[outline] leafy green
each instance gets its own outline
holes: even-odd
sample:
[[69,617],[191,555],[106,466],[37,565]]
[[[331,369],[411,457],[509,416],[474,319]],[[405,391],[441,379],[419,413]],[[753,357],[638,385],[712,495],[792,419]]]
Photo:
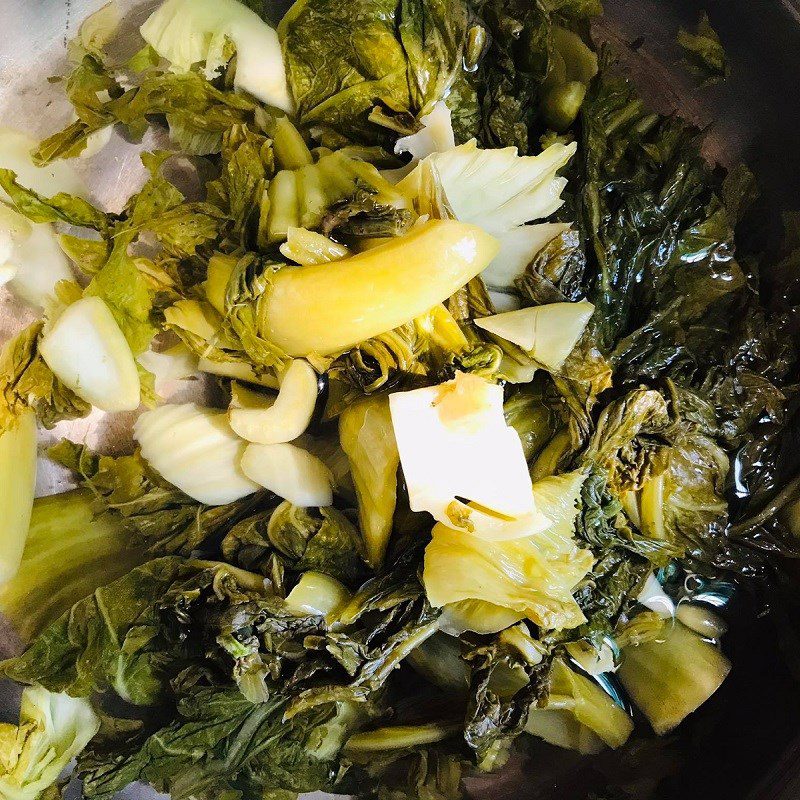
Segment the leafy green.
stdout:
[[[154,115],[165,115],[172,130],[182,131],[181,138],[185,142],[189,131],[195,136],[201,133],[216,137],[221,142],[222,135],[234,125],[250,120],[257,105],[251,97],[226,89],[219,89],[196,72],[176,73],[147,70],[133,87],[123,90],[116,78],[92,56],[86,56],[83,62],[68,80],[68,87],[81,85],[80,96],[75,89],[69,92],[79,119],[63,130],[42,141],[33,156],[37,163],[47,163],[58,158],[78,155],[84,149],[88,136],[109,124],[122,123],[133,137],[140,138],[148,126],[148,118]],[[100,102],[96,92],[109,91],[110,99]],[[93,75],[87,84],[86,73]]]
[[578,231],[571,229],[555,236],[547,243],[526,268],[525,273],[515,281],[515,286],[522,296],[535,305],[578,300],[583,293],[582,283],[586,266],[586,260]]
[[[561,22],[571,26],[601,12],[600,4],[594,0],[580,0],[564,3],[528,3],[518,0],[510,3],[497,0],[485,0],[475,4],[482,23],[482,32],[473,39],[489,43],[479,59],[479,69],[468,76],[457,96],[458,100],[454,110],[454,126],[458,140],[464,141],[475,135],[485,147],[517,146],[521,152],[530,152],[529,135],[539,116],[539,101],[546,78],[559,69],[564,70],[564,59],[557,49],[554,32],[562,27]],[[477,104],[477,115],[473,109]]]
[[325,236],[335,235],[354,238],[386,238],[403,234],[407,231],[412,221],[410,212],[406,209],[397,209],[388,205],[377,203],[373,194],[363,190],[357,190],[353,196],[332,205],[323,218],[319,228]]
[[99,721],[88,701],[52,693],[41,687],[28,687],[23,692],[18,726],[6,723],[0,724],[0,796],[20,800],[36,800],[48,793],[66,767],[83,749],[99,728]]
[[134,355],[140,354],[148,348],[156,330],[150,318],[152,303],[152,296],[146,279],[127,252],[129,240],[124,236],[117,239],[106,263],[96,274],[85,291],[85,296],[97,296],[104,300],[124,335]]
[[394,116],[426,114],[452,84],[460,70],[467,22],[467,7],[457,0],[365,0],[344,4],[331,0],[304,0],[293,5],[280,24],[279,31],[289,84],[296,103],[299,123],[329,130],[360,142],[379,142],[386,135],[368,119],[373,107],[378,106]]
[[77,473],[81,481],[96,497],[95,509],[112,515],[112,525],[119,516],[130,536],[132,546],[144,548],[156,555],[180,554],[188,555],[223,533],[259,508],[266,498],[262,492],[225,505],[205,507],[170,484],[149,468],[139,453],[115,457],[96,454],[87,447],[65,439],[49,450],[52,459]]
[[707,86],[728,77],[730,70],[727,58],[718,35],[712,26],[706,12],[702,12],[698,21],[695,34],[680,27],[677,37],[678,44],[684,52],[684,66]]
[[557,420],[555,412],[545,401],[544,394],[545,388],[542,381],[536,381],[518,388],[507,397],[504,404],[504,413],[507,423],[516,430],[520,437],[527,462],[534,459],[556,432]]
[[167,557],[144,564],[78,602],[42,632],[21,656],[0,663],[0,673],[20,682],[40,685],[53,691],[65,692],[77,697],[112,688],[123,698],[137,705],[152,704],[163,697],[169,677],[177,673],[192,649],[198,646],[174,631],[171,637],[162,625],[160,607],[171,602],[177,607],[195,597],[199,590],[213,583],[216,571],[202,563],[192,563],[176,557]]
[[133,781],[145,781],[176,798],[204,798],[238,796],[239,792],[267,797],[269,790],[281,789],[293,792],[336,788],[338,773],[337,755],[348,728],[346,709],[332,706],[305,717],[283,720],[287,699],[279,694],[263,702],[254,703],[242,696],[236,688],[203,687],[188,688],[179,700],[174,721],[133,744],[124,736],[112,737],[92,746],[79,761],[78,770],[84,781],[84,793],[91,798],[109,798]]
[[95,517],[90,494],[84,491],[72,491],[35,500],[21,567],[16,576],[0,588],[0,609],[23,641],[29,641],[76,602],[94,591],[97,587],[126,573],[146,559],[141,551],[130,547],[127,533],[121,523],[109,515]]
[[357,585],[364,576],[365,566],[361,556],[361,546],[358,531],[346,516],[334,508],[307,509],[298,507],[285,501],[272,511],[245,518],[231,527],[221,542],[221,551],[227,561],[243,568],[271,576],[278,592],[284,583],[283,571],[300,572],[315,570],[329,575],[351,586]]
[[18,415],[24,408],[32,408],[36,413],[38,421],[47,428],[52,428],[58,421],[86,416],[90,410],[90,406],[62,384],[45,363],[38,351],[37,344],[44,324],[38,322],[29,326],[15,337],[6,342],[0,354],[0,394],[2,401],[0,408],[0,431],[4,431],[13,426]]
[[17,183],[17,173],[7,169],[0,169],[0,185],[10,197],[13,208],[33,222],[40,223],[61,221],[72,225],[91,228],[102,233],[108,232],[110,224],[109,217],[82,198],[64,193],[58,193],[48,199]]
[[544,704],[547,699],[551,659],[538,654],[536,659],[522,651],[504,634],[500,634],[493,642],[476,647],[466,654],[465,659],[471,668],[470,693],[465,726],[465,739],[476,755],[479,768],[488,771],[502,765],[507,758],[509,745],[524,728],[530,709],[537,704]]
[[654,390],[638,389],[606,406],[602,411],[596,425],[596,430],[581,457],[582,463],[591,464],[605,471],[611,488],[618,494],[628,490],[640,488],[650,475],[663,472],[666,459],[666,444],[662,434],[669,423],[669,419],[666,401],[660,393]]

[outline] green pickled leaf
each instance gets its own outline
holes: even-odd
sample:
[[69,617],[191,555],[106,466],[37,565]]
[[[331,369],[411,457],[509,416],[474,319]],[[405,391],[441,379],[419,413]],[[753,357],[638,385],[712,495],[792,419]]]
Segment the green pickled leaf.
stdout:
[[0,588],[0,609],[23,641],[28,642],[75,603],[89,595],[100,586],[123,575],[145,560],[143,551],[131,547],[128,533],[123,524],[109,515],[95,516],[92,496],[88,491],[75,491],[37,499],[34,503],[30,526],[20,569],[16,576]]
[[120,236],[116,241],[106,263],[96,274],[85,291],[85,296],[96,296],[101,298],[109,308],[135,356],[147,350],[156,332],[156,328],[151,320],[152,298],[148,282],[127,250],[130,239],[126,236]]
[[56,377],[39,354],[37,344],[44,324],[39,322],[31,325],[6,343],[0,352],[0,432],[13,427],[17,416],[24,408],[32,408],[36,413],[38,421],[46,428],[52,428],[58,421],[86,416],[92,407],[77,396]]
[[171,591],[181,592],[184,587],[193,587],[204,570],[177,557],[153,561],[137,568],[74,605],[72,609],[45,628],[21,656],[0,663],[0,673],[19,682],[40,685],[53,691],[66,692],[76,697],[85,697],[96,691],[112,689],[123,698],[139,706],[155,703],[164,693],[170,670],[174,670],[186,655],[189,645],[166,639],[162,630],[159,602]]
[[364,575],[364,564],[360,554],[360,544],[357,530],[345,515],[333,508],[303,509],[286,501],[270,512],[264,512],[245,519],[233,526],[222,541],[221,547],[224,557],[230,562],[249,570],[269,574],[274,568],[271,560],[277,556],[283,568],[294,572],[317,571],[327,574],[348,585],[357,585]]
[[329,0],[304,0],[293,6],[280,23],[279,31],[290,88],[297,104],[299,121],[304,125],[320,126],[361,142],[380,141],[385,134],[368,120],[370,113],[377,104],[394,112],[427,113],[436,101],[442,98],[460,72],[468,10],[459,2],[442,2],[438,0],[365,0],[344,4]]
[[[92,746],[79,762],[78,769],[83,779],[85,796],[99,800],[111,797],[133,781],[144,781],[177,798],[234,798],[245,790],[249,796],[276,797],[271,790],[300,791],[336,788],[338,750],[347,731],[346,712],[334,708],[285,722],[286,699],[278,695],[264,702],[252,703],[235,688],[197,687],[180,698],[174,721],[131,747],[123,736],[111,738],[98,747]],[[125,755],[114,759],[113,752],[121,748]],[[334,732],[330,741],[325,742],[326,731]]]
[[186,495],[151,470],[139,454],[113,457],[96,454],[87,447],[64,439],[49,450],[52,459],[77,473],[83,485],[93,493],[96,499],[95,511],[109,511],[113,521],[121,518],[134,546],[144,548],[156,555],[180,554],[187,555],[203,546],[206,541],[222,533],[253,512],[264,499],[263,493],[256,493],[230,504],[219,506],[204,506]]
[[699,19],[694,33],[680,27],[677,37],[678,44],[684,52],[684,64],[689,71],[706,85],[715,83],[728,77],[730,70],[727,58],[718,34],[711,25],[707,12],[702,12]]
[[68,257],[84,274],[93,275],[100,271],[108,260],[110,253],[109,243],[105,240],[93,240],[65,234],[58,237],[61,248]]
[[7,169],[0,169],[0,185],[7,192],[11,199],[11,204],[15,210],[32,221],[38,223],[62,221],[76,226],[92,228],[102,233],[107,232],[110,224],[108,216],[83,199],[69,194],[59,193],[49,198],[43,197],[35,192],[20,185],[17,181],[16,173]]

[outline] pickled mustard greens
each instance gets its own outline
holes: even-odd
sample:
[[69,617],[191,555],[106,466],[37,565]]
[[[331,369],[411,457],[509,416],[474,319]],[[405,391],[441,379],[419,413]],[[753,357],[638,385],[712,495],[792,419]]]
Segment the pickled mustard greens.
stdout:
[[[140,51],[120,62],[121,13],[110,3],[84,22],[69,47],[64,89],[75,121],[40,142],[0,130],[0,281],[41,315],[0,351],[0,489],[8,502],[0,539],[0,610],[27,648],[0,665],[0,675],[26,685],[19,725],[0,726],[0,798],[57,797],[59,772],[75,755],[84,797],[105,800],[138,780],[180,799],[284,800],[318,789],[370,800],[460,800],[469,775],[501,769],[522,737],[587,755],[674,730],[719,690],[730,670],[714,587],[772,589],[786,555],[797,556],[798,483],[791,426],[796,404],[797,233],[791,222],[779,265],[750,249],[754,185],[745,167],[714,168],[701,157],[701,134],[677,118],[656,115],[588,34],[595,0],[537,3],[519,0],[297,0],[281,21],[263,19],[260,2],[167,0],[142,22]],[[46,456],[73,473],[78,490],[34,500],[37,430],[93,411],[132,429],[135,450],[112,455],[63,439]],[[89,158],[117,132],[138,143],[153,126],[170,149],[142,153],[143,187],[111,213],[95,205],[69,159]],[[727,70],[718,39],[704,18],[697,31],[680,33],[688,60],[719,77]],[[199,168],[191,192],[178,186],[186,155]],[[211,391],[189,403],[198,376]]]

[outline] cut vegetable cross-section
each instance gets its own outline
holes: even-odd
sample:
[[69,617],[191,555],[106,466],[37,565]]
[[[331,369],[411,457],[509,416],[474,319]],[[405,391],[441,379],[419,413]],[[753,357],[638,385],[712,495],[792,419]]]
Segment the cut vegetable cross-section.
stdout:
[[195,64],[205,62],[206,77],[212,79],[230,58],[228,43],[232,42],[236,49],[236,63],[235,86],[248,92],[263,102],[289,112],[293,106],[286,81],[283,59],[277,33],[254,12],[236,0],[168,0],[141,25],[142,38],[161,56],[170,62],[176,71],[186,72]]
[[295,505],[302,507],[322,507],[331,506],[333,477],[330,471],[320,459],[300,447],[286,443],[277,444],[252,444],[248,445],[241,459],[242,470],[250,479]]

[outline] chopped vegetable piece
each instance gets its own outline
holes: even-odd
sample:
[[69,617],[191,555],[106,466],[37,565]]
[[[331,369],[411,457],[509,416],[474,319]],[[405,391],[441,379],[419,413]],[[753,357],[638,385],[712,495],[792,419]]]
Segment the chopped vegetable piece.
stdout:
[[85,297],[68,306],[46,330],[38,346],[41,355],[54,374],[80,397],[100,409],[111,412],[136,410],[140,402],[140,378],[131,349],[109,308],[99,297]]
[[286,607],[292,614],[324,616],[334,615],[348,604],[351,599],[351,593],[341,582],[330,576],[321,572],[310,570],[303,573],[298,582],[286,598]]
[[448,150],[455,147],[455,138],[451,121],[451,112],[444,101],[438,101],[428,114],[421,116],[419,121],[422,126],[421,130],[411,135],[399,138],[395,145],[395,153],[410,153],[415,160],[421,160],[430,155]]
[[194,64],[205,62],[205,75],[211,79],[232,56],[226,42],[233,43],[236,53],[235,86],[248,92],[263,102],[288,112],[292,111],[293,105],[286,82],[283,60],[277,33],[254,12],[236,0],[167,0],[141,26],[142,37],[161,56],[169,61],[175,70],[187,72]]
[[556,303],[526,308],[475,320],[476,325],[519,346],[530,354],[532,358],[550,371],[556,371],[560,369],[582,335],[594,311],[594,306],[586,301],[578,303]]
[[17,418],[14,426],[0,434],[0,489],[3,499],[3,523],[0,527],[0,587],[15,576],[20,566],[30,523],[36,480],[37,444],[36,415],[30,410],[25,410]]
[[333,477],[330,471],[321,460],[304,449],[288,443],[280,444],[251,444],[247,446],[241,458],[241,467],[247,477],[297,506],[306,507],[323,507],[332,505],[332,491]]
[[55,286],[60,280],[72,280],[73,276],[67,261],[50,224],[44,223],[30,223],[21,215],[4,205],[0,205],[0,284],[6,283],[17,296],[35,307],[42,308],[56,300]]
[[425,550],[424,583],[429,601],[435,608],[470,599],[483,600],[518,612],[545,629],[575,628],[586,620],[573,595],[576,587],[591,568],[594,560],[590,552],[579,548],[572,538],[572,531],[565,535],[546,530],[534,535],[499,541],[491,541],[460,531],[455,531],[439,523],[433,529],[432,540]]
[[618,674],[628,694],[649,720],[655,732],[660,735],[668,733],[680,724],[684,718],[699,708],[721,685],[731,669],[731,664],[719,649],[677,621],[668,625],[662,635],[653,641],[623,647],[621,664]]
[[281,253],[287,258],[303,266],[322,264],[339,260],[351,255],[351,251],[345,246],[319,233],[302,228],[290,227],[287,231],[287,241],[280,246]]
[[546,527],[548,520],[537,512],[521,442],[516,431],[507,425],[503,412],[503,389],[475,376],[459,374],[454,381],[409,392],[395,393],[390,396],[391,415],[412,511],[429,511],[438,521],[454,525],[454,507],[464,518],[460,524],[469,530],[478,529],[470,520],[470,508],[459,502],[460,498],[493,516],[506,521],[525,519],[527,534]]
[[88,700],[50,692],[39,686],[26,688],[23,692],[18,725],[0,724],[0,797],[16,800],[37,800],[41,797],[52,796],[51,790],[63,771],[83,750],[100,728],[100,719],[94,712]]
[[[497,252],[497,241],[477,227],[452,221],[437,220],[420,225],[407,235],[393,238],[381,246],[333,263],[280,270],[274,274],[264,308],[262,333],[291,356],[305,356],[311,353],[326,355],[338,352],[410,321],[444,300],[480,272]],[[431,262],[438,264],[435,273],[430,270]]]
[[548,699],[545,706],[531,709],[525,728],[526,732],[540,737],[552,744],[587,754],[599,752],[604,744],[615,749],[623,745],[633,731],[633,722],[627,713],[605,692],[595,683],[570,669],[562,660],[555,660],[551,674]]
[[522,225],[510,229],[499,236],[500,249],[497,255],[481,275],[488,286],[501,291],[513,291],[516,280],[524,275],[526,268],[540,251],[553,239],[569,229],[569,223],[541,223],[534,225]]
[[385,397],[374,397],[349,406],[342,411],[339,421],[339,435],[342,448],[346,454],[355,486],[359,512],[359,523],[365,546],[368,561],[376,570],[382,566],[392,530],[397,499],[397,472],[399,465],[399,455],[388,402]]
[[316,404],[318,392],[318,375],[304,359],[294,359],[282,375],[278,394],[274,401],[264,403],[261,408],[243,408],[231,407],[228,413],[230,425],[234,432],[247,441],[262,444],[273,444],[292,441],[304,433],[310,423]]
[[422,183],[425,165],[432,170],[440,182],[442,191],[456,219],[478,225],[488,232],[500,237],[511,229],[531,221],[548,217],[564,204],[561,195],[567,180],[556,176],[558,170],[565,166],[575,152],[576,145],[553,144],[537,156],[520,156],[515,147],[485,150],[479,148],[474,140],[457,147],[430,156],[397,186],[411,197],[419,197],[424,190]]
[[260,487],[245,475],[239,464],[246,446],[230,429],[226,413],[190,404],[166,405],[146,412],[139,417],[134,426],[134,434],[140,445],[142,456],[165,479],[194,499],[209,505],[221,505],[232,502],[255,491]]

